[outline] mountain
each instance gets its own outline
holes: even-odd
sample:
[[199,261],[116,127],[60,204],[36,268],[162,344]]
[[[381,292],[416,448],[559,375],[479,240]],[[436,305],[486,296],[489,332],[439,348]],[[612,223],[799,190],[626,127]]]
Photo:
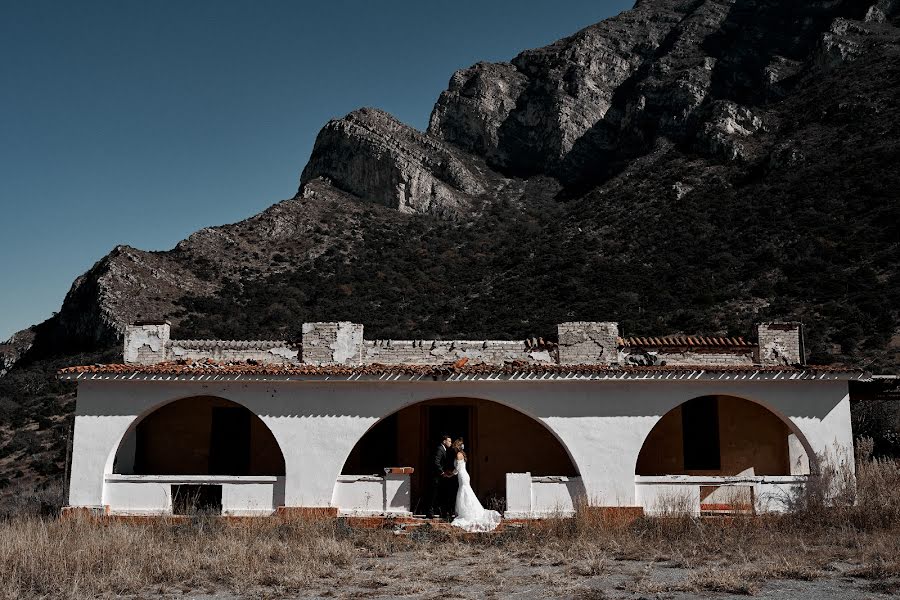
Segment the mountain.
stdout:
[[[747,336],[753,322],[769,318],[805,321],[810,362],[842,362],[873,370],[896,370],[900,362],[900,66],[900,4],[897,0],[780,2],[775,0],[641,0],[634,8],[540,49],[524,51],[507,63],[480,63],[455,73],[434,106],[427,131],[417,131],[377,108],[364,108],[326,124],[319,134],[296,195],[240,223],[200,230],[165,253],[119,246],[75,281],[58,314],[2,348],[8,372],[0,381],[0,486],[25,448],[41,444],[45,476],[59,472],[61,453],[49,434],[64,432],[71,393],[52,379],[55,366],[114,355],[123,325],[141,318],[168,318],[177,337],[294,338],[305,320],[361,321],[371,337],[552,337],[557,321],[617,319],[628,334],[692,332]],[[17,440],[25,433],[34,439],[23,447]]]

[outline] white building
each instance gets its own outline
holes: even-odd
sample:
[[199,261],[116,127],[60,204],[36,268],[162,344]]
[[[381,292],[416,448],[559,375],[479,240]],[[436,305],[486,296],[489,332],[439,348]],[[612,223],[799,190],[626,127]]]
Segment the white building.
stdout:
[[757,342],[718,337],[621,338],[616,323],[579,322],[559,324],[558,342],[364,340],[362,324],[306,323],[299,343],[264,341],[181,341],[169,339],[169,324],[158,322],[127,327],[123,364],[70,367],[59,375],[78,384],[69,504],[115,514],[169,514],[182,512],[197,501],[231,515],[297,511],[331,514],[407,514],[424,512],[428,461],[441,433],[465,437],[474,487],[484,503],[504,509],[506,516],[523,518],[570,513],[579,501],[595,507],[641,507],[650,514],[684,502],[693,512],[733,509],[778,510],[785,495],[826,460],[852,462],[853,446],[847,380],[865,378],[863,373],[836,367],[803,366],[802,331],[797,323],[770,323],[757,326]]

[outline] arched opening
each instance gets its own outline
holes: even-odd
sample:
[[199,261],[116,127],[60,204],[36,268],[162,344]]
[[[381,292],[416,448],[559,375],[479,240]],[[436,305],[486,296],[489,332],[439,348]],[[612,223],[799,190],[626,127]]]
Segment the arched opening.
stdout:
[[285,461],[281,450],[271,431],[259,417],[244,406],[218,397],[198,396],[178,400],[161,406],[144,417],[125,435],[117,451],[113,466],[113,473],[132,475],[228,475],[232,476],[265,475],[283,476],[285,472]]
[[733,476],[798,475],[809,473],[809,458],[801,441],[784,420],[760,404],[741,398],[729,396],[703,396],[688,401],[676,407],[664,415],[647,436],[637,459],[636,476],[673,475]]
[[411,508],[415,514],[424,511],[424,497],[430,484],[428,466],[443,434],[464,438],[469,459],[468,469],[472,478],[472,487],[484,505],[501,510],[505,508],[506,474],[530,472],[534,476],[550,475],[576,477],[579,473],[566,448],[542,422],[524,413],[494,401],[469,398],[445,398],[420,402],[404,408],[380,420],[357,442],[343,466],[342,475],[361,475],[382,474],[385,467],[408,466],[416,468],[411,479]]

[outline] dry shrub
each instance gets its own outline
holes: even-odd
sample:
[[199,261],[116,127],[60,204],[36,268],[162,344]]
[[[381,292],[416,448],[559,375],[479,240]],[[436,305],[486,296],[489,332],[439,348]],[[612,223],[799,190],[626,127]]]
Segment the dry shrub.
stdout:
[[298,589],[320,577],[328,577],[350,562],[354,555],[353,544],[336,536],[333,524],[322,522],[278,522],[274,520],[248,520],[236,522],[221,522],[212,528],[189,523],[158,520],[144,523],[98,522],[90,519],[74,517],[55,521],[27,518],[0,523],[0,596],[7,598],[46,596],[96,597],[101,594],[136,594],[150,587],[185,585],[192,589],[221,588],[238,591],[258,586],[276,586],[289,591]]
[[608,597],[605,591],[599,588],[579,587],[574,590],[573,595],[573,600],[604,600]]
[[687,579],[684,586],[691,591],[698,591],[703,590],[713,592],[732,594],[753,595],[758,591],[758,578],[756,574],[737,569],[726,569],[716,568],[693,573]]
[[851,508],[851,517],[855,525],[864,529],[883,528],[895,528],[900,526],[900,465],[893,459],[872,457],[873,441],[869,438],[863,438],[857,441],[857,453],[855,503]]
[[854,569],[850,574],[854,577],[869,579],[880,580],[896,578],[900,577],[900,562],[896,558],[893,560],[878,560],[870,564]]
[[871,457],[871,440],[858,440],[856,470],[846,463],[825,471],[822,476],[810,478],[810,482],[786,501],[788,512],[780,515],[697,517],[677,497],[653,507],[660,516],[616,521],[604,512],[582,506],[577,506],[575,518],[568,521],[527,527],[527,539],[538,547],[538,558],[549,559],[562,552],[577,565],[590,561],[597,563],[605,558],[644,561],[663,561],[673,566],[702,569],[724,563],[749,565],[742,576],[745,581],[754,572],[758,578],[807,580],[822,576],[830,562],[852,560],[867,564],[890,564],[893,556],[900,554],[900,472],[896,462]]
[[859,438],[856,442],[855,472],[848,461],[841,461],[837,465],[829,457],[819,457],[820,473],[809,478],[806,484],[800,487],[797,492],[786,499],[786,506],[798,525],[809,527],[841,527],[849,525],[864,531],[884,530],[900,527],[900,464],[893,459],[873,457],[874,444],[871,438]]
[[54,517],[59,515],[61,509],[66,503],[67,494],[62,481],[54,481],[47,485],[38,487],[30,486],[20,486],[7,491],[5,500],[0,503],[0,521],[26,517]]

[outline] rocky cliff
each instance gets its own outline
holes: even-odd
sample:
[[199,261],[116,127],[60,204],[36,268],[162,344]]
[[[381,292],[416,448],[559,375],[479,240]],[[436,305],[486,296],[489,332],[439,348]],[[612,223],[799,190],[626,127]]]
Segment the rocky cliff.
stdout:
[[810,359],[891,370],[900,365],[900,201],[900,108],[900,4],[895,0],[782,2],[775,0],[642,0],[631,10],[504,63],[480,63],[455,73],[435,104],[427,131],[410,128],[383,111],[366,107],[324,125],[294,196],[243,222],[200,230],[166,253],[118,247],[74,283],[58,315],[7,347],[4,369],[20,361],[1,382],[0,396],[14,398],[26,370],[76,360],[70,353],[112,349],[125,323],[142,318],[170,318],[179,337],[292,337],[303,321],[347,319],[364,323],[372,337],[547,337],[560,321],[617,319],[628,333],[665,332],[745,334],[752,322],[766,318],[800,319],[808,322]]

